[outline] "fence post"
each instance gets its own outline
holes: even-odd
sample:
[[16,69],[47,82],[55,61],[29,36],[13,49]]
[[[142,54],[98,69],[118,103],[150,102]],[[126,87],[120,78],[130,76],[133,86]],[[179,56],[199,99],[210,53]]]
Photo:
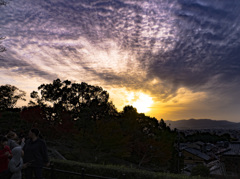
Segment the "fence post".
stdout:
[[50,162],[51,174],[51,179],[52,179],[56,178],[54,176],[54,163],[52,162]]
[[84,179],[85,173],[85,169],[83,168],[82,167],[81,178]]

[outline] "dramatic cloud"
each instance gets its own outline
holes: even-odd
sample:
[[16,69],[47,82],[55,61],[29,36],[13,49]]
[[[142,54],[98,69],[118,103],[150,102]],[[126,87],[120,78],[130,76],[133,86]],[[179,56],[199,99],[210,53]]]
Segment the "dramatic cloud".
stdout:
[[[211,0],[101,0],[81,0],[77,1],[71,0],[45,0],[41,1],[21,0],[11,0],[7,6],[0,7],[0,34],[7,37],[2,44],[7,48],[7,52],[1,53],[0,62],[1,83],[8,82],[21,76],[51,80],[58,78],[97,84],[112,90],[117,89],[120,95],[126,91],[142,91],[154,97],[154,101],[159,105],[154,108],[164,108],[161,103],[165,102],[172,106],[181,105],[188,112],[199,109],[199,113],[205,110],[199,108],[210,103],[212,110],[224,109],[224,105],[233,106],[231,110],[235,114],[234,119],[239,113],[235,109],[240,103],[235,99],[239,97],[240,63],[240,23],[239,18],[240,2],[236,0],[227,1]],[[218,111],[213,111],[210,116],[216,113]],[[193,107],[192,102],[198,103]],[[186,98],[185,102],[179,98]],[[218,105],[221,100],[222,106]]]

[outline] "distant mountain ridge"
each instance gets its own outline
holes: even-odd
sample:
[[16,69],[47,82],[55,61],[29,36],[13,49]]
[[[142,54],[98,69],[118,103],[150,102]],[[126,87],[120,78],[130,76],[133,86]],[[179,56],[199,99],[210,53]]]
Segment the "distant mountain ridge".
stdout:
[[189,119],[187,120],[181,120],[175,121],[167,120],[164,122],[172,128],[170,129],[172,129],[176,128],[180,130],[193,129],[240,129],[240,123],[232,122],[226,120],[222,120],[216,121],[218,120],[204,119]]

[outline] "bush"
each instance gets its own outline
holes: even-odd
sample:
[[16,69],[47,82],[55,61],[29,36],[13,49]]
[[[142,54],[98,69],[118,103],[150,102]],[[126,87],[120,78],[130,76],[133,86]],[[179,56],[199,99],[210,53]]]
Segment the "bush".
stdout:
[[203,165],[198,165],[196,166],[192,169],[191,176],[195,176],[208,177],[210,174],[210,170],[208,169],[209,168]]

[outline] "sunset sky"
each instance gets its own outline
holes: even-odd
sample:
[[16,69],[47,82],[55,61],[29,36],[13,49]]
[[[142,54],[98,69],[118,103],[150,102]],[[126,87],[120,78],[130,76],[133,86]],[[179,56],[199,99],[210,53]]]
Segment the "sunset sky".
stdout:
[[62,81],[67,79],[73,82],[85,82],[92,85],[99,85],[109,92],[111,99],[120,112],[125,105],[132,105],[137,108],[139,112],[145,112],[149,116],[164,120],[197,119],[206,118],[216,120],[226,120],[240,122],[240,12],[240,0],[234,0],[10,0],[6,6],[0,6],[0,35],[6,37],[1,43],[8,50],[0,54],[0,85],[11,84],[28,93],[27,95],[43,83],[50,83],[59,77]]

